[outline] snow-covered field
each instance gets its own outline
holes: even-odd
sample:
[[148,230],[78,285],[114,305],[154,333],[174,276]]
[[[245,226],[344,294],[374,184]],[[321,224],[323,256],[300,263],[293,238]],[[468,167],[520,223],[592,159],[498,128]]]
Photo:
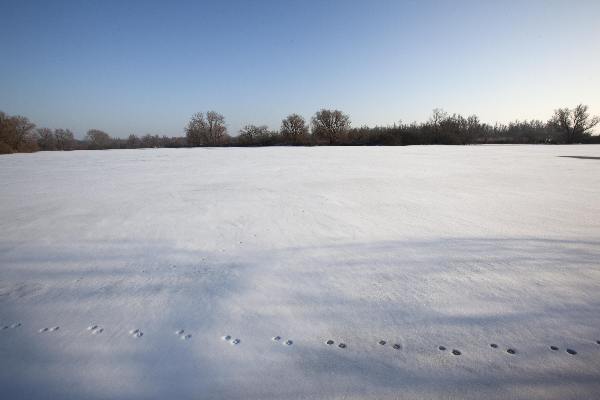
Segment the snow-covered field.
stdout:
[[600,157],[600,146],[479,146],[457,147],[420,146],[414,147],[199,149],[60,152],[0,156],[0,397],[4,399],[455,399],[600,399],[600,232],[600,159],[558,156]]

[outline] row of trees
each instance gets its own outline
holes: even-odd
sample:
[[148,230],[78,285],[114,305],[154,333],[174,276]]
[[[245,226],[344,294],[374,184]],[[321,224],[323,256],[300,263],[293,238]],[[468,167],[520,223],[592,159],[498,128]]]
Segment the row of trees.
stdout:
[[330,110],[322,109],[316,113],[311,122],[312,128],[312,134],[303,117],[297,114],[291,114],[283,120],[279,131],[270,131],[266,125],[247,125],[241,128],[237,137],[232,137],[227,134],[225,119],[222,115],[211,110],[205,114],[199,112],[193,116],[185,129],[187,141],[190,146],[211,146],[228,145],[251,146],[286,145],[298,145],[341,144],[350,130],[350,117],[339,110]]
[[266,125],[246,125],[239,132],[238,137],[230,137],[227,133],[224,116],[213,111],[195,114],[186,128],[186,134],[189,146],[221,146],[225,145],[248,146],[291,145],[403,145],[436,144],[460,145],[490,143],[600,143],[600,137],[592,135],[592,130],[600,121],[600,117],[591,117],[588,111],[588,106],[581,104],[572,109],[566,108],[557,109],[548,121],[531,120],[491,125],[481,122],[476,115],[465,117],[458,114],[451,115],[440,109],[434,109],[430,119],[423,123],[400,123],[385,127],[367,127],[351,128],[349,116],[341,111],[324,109],[315,113],[309,124],[299,114],[291,114],[282,121],[279,131],[270,131]]
[[164,147],[189,147],[186,137],[170,137],[154,135],[146,135],[142,136],[130,135],[127,139],[113,138],[105,132],[95,129],[89,130],[83,140],[75,139],[73,132],[67,129],[60,129],[38,128],[26,118],[21,116],[10,116],[0,111],[0,154],[6,154],[16,152],[25,152],[67,150],[85,150],[141,148]]
[[490,143],[600,143],[600,136],[592,136],[592,129],[600,123],[600,117],[590,117],[588,106],[580,104],[574,108],[558,108],[548,121],[533,120],[491,125],[481,122],[476,115],[465,117],[458,114],[449,114],[440,109],[434,109],[428,121],[421,123],[400,123],[385,127],[367,127],[351,128],[349,116],[341,111],[324,109],[317,111],[308,124],[303,117],[297,114],[292,114],[283,119],[279,131],[270,131],[266,125],[245,125],[234,138],[228,134],[224,116],[214,111],[194,114],[185,128],[186,137],[174,137],[146,135],[142,136],[130,135],[127,139],[113,138],[105,132],[95,129],[89,130],[83,140],[76,140],[69,129],[36,128],[27,118],[20,116],[10,116],[0,111],[0,153],[27,152],[42,150],[107,149],[167,147],[228,146],[315,145],[399,145],[440,144],[459,145]]
[[95,129],[88,131],[84,140],[79,143],[79,149],[92,149],[96,150],[103,149],[125,149],[148,148],[155,148],[162,147],[167,148],[190,147],[185,137],[171,137],[147,134],[140,137],[134,134],[130,135],[127,139],[113,138],[105,132]]

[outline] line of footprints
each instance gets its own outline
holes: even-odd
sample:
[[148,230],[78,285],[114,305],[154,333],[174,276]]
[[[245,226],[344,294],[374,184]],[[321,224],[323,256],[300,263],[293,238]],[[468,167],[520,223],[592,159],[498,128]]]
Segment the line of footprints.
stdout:
[[[225,335],[221,338],[232,345],[237,345],[241,343],[241,339],[229,335]],[[86,330],[95,335],[101,334],[105,329],[95,324],[89,326]],[[287,346],[292,346],[294,342],[290,339],[283,340],[282,336],[273,336],[272,341],[280,343]],[[182,329],[175,331],[175,333],[181,340],[188,340],[192,338],[191,334],[187,333]],[[53,327],[44,327],[38,330],[39,333],[49,333],[58,331],[60,328],[58,325]],[[131,337],[136,338],[140,338],[145,334],[139,329],[133,329],[128,332]],[[10,325],[6,325],[2,326],[1,330],[14,329],[21,327],[22,323],[18,322]],[[508,354],[517,355],[517,350],[513,348],[507,348],[506,351]],[[452,349],[450,353],[456,356],[460,356],[462,352],[456,349]],[[402,346],[395,342],[391,347],[395,350],[401,350]],[[578,352],[570,348],[564,350],[571,355],[576,355]],[[550,345],[549,349],[555,352],[560,350],[559,346]],[[335,341],[330,339],[325,342],[328,346],[335,346]],[[444,352],[448,350],[447,346],[440,345],[437,349]],[[347,346],[345,343],[341,342],[336,345],[341,349],[345,349]],[[377,344],[384,346],[388,343],[384,340],[379,340]],[[492,343],[489,346],[494,349],[499,349],[498,344]],[[596,340],[596,344],[600,345],[600,340]]]

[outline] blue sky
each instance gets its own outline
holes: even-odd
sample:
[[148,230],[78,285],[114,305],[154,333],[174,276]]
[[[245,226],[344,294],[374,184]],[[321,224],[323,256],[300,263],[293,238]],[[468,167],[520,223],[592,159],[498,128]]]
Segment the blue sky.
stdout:
[[114,136],[126,136],[130,133],[180,135],[193,112],[215,110],[225,115],[231,135],[246,123],[265,124],[276,130],[284,116],[295,111],[308,119],[321,107],[341,109],[351,115],[353,126],[426,120],[434,107],[440,107],[450,112],[475,113],[488,122],[536,118],[546,120],[556,107],[588,103],[593,113],[600,115],[600,1],[324,1],[116,1],[0,1],[0,111],[27,116],[39,126],[73,129],[80,138],[90,128],[102,129]]

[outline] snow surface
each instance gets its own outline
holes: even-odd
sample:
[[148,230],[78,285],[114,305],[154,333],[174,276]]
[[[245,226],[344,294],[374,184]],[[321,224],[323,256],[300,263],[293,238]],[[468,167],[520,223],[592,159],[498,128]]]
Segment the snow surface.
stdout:
[[565,158],[560,156],[600,157],[600,146],[528,146],[168,149],[60,152],[0,156],[0,397],[4,399],[452,399],[600,399],[600,286],[600,159]]

